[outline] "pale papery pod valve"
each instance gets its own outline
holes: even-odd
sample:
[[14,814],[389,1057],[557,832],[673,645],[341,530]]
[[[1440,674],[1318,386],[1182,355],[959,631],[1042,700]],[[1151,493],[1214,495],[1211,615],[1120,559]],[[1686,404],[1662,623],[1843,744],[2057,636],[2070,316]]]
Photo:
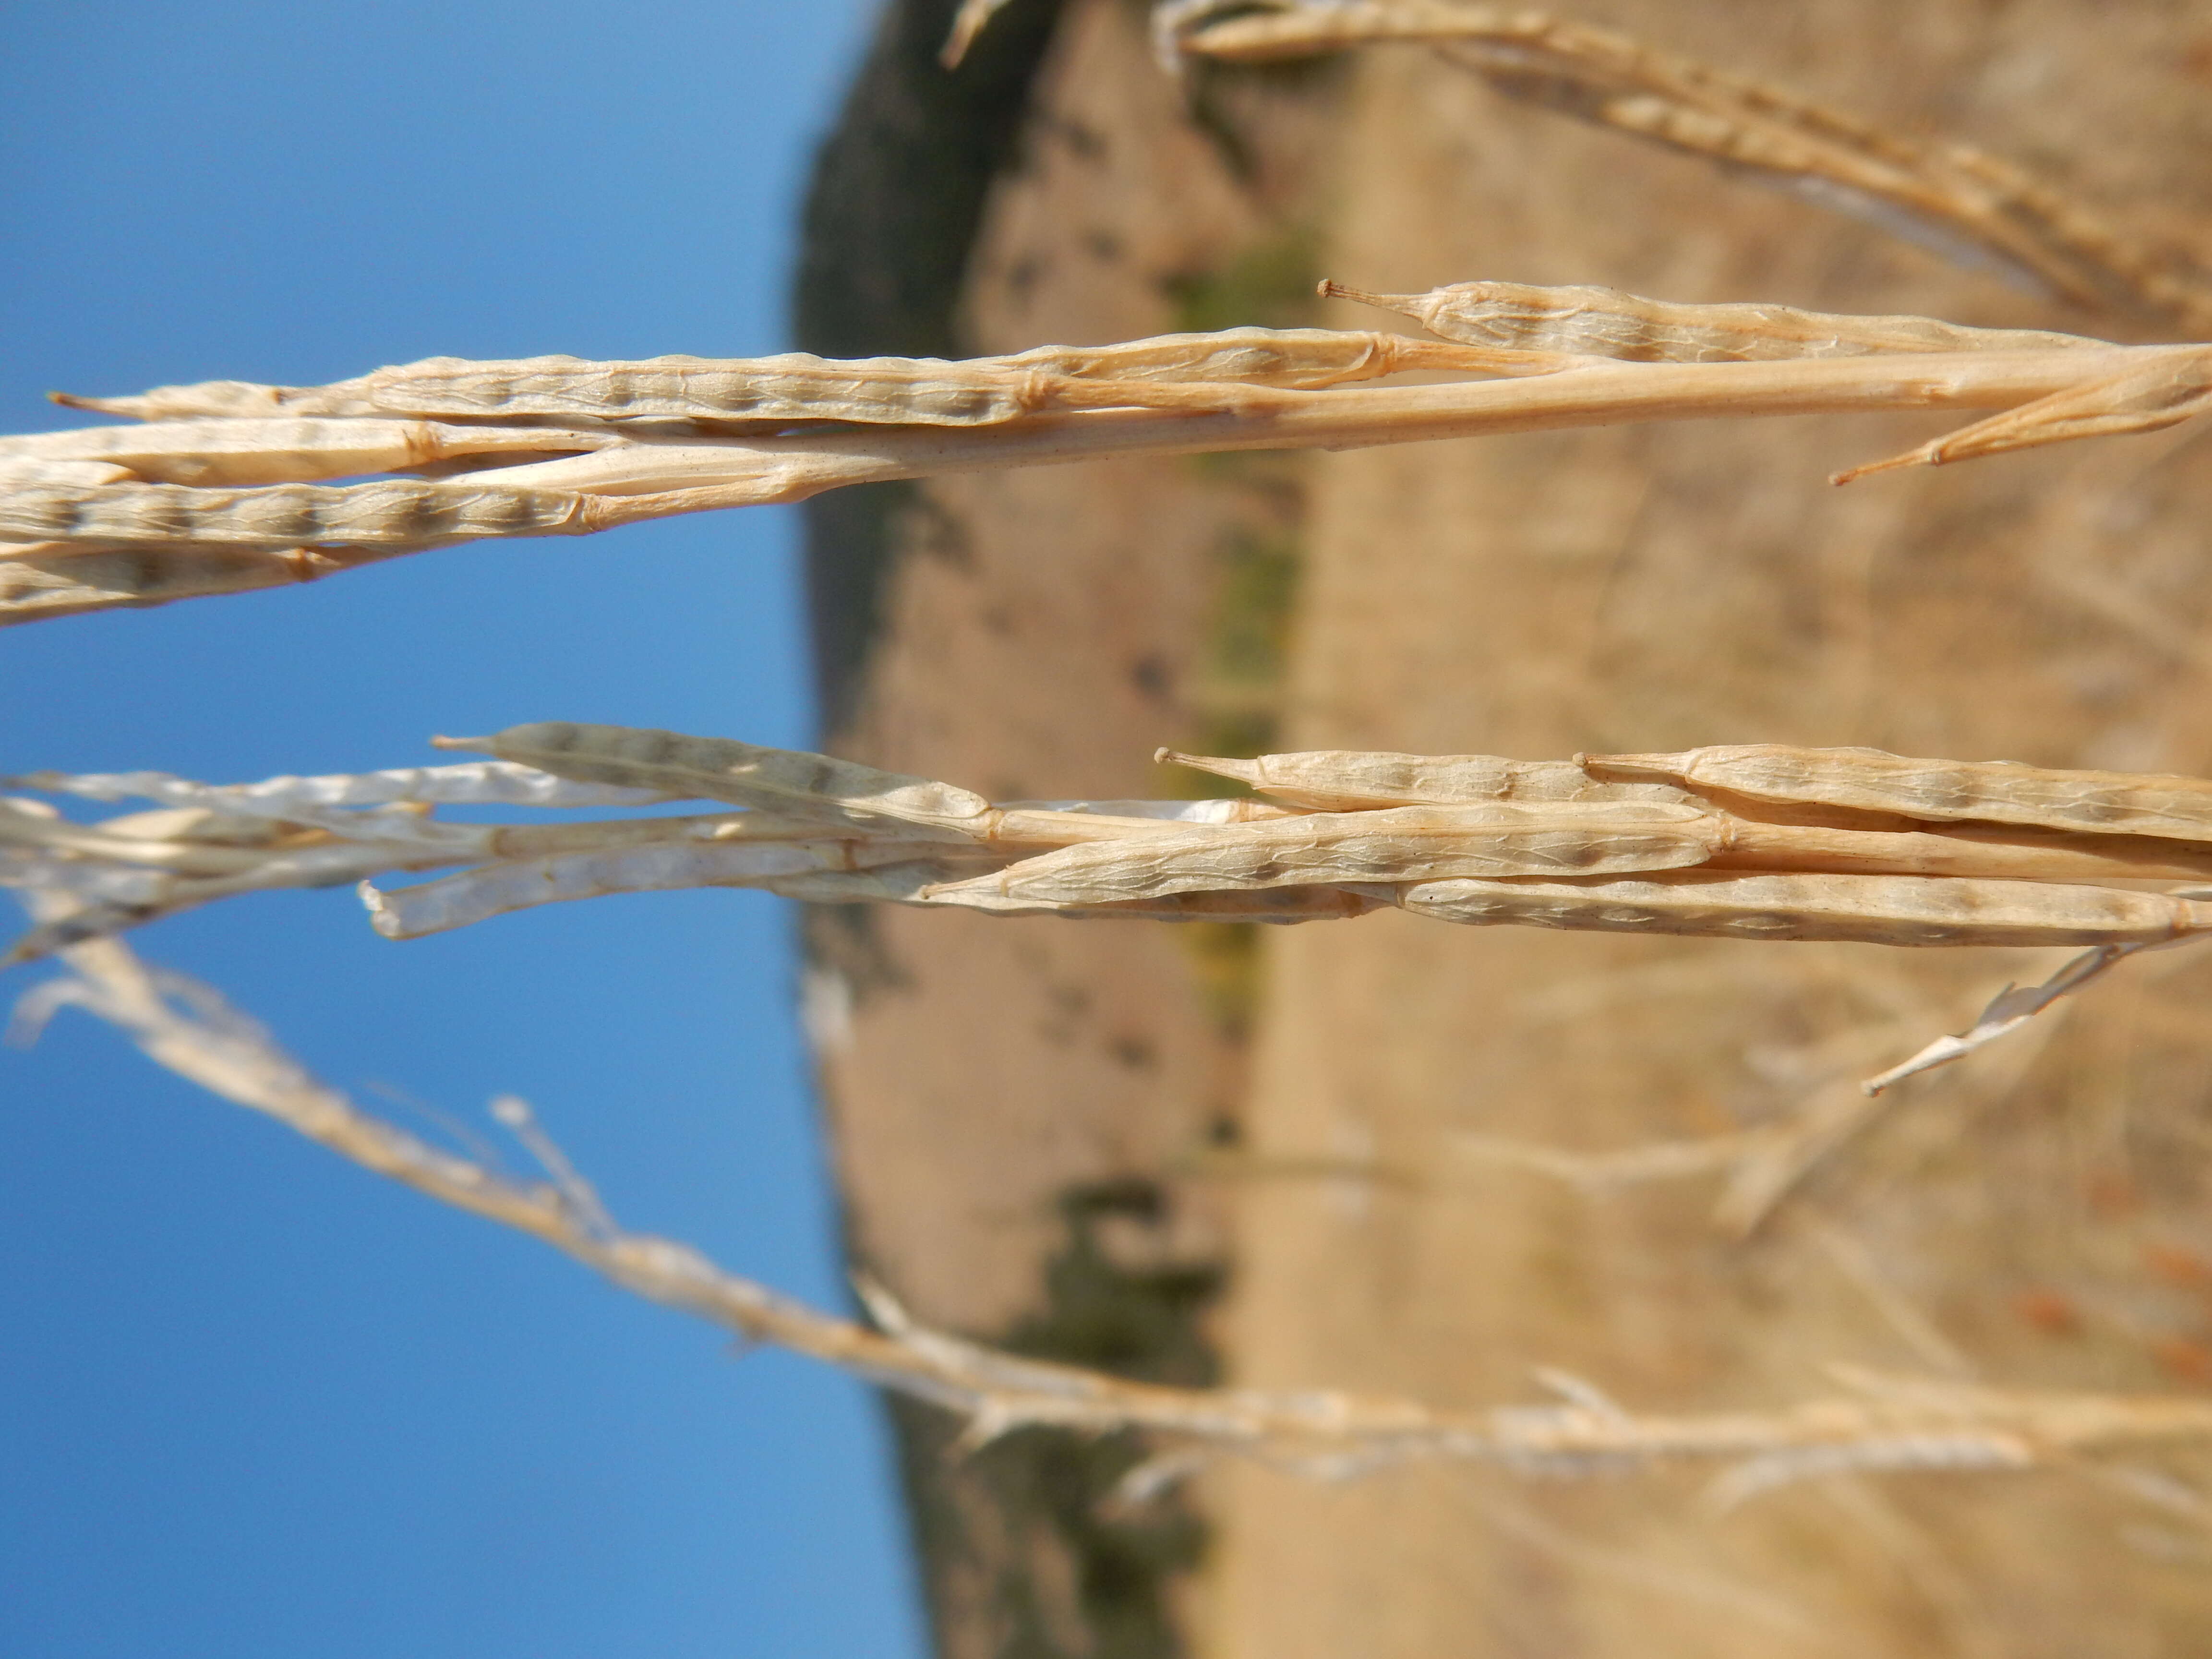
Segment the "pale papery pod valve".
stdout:
[[992,809],[985,797],[954,786],[815,754],[651,729],[560,722],[537,722],[508,728],[488,738],[436,739],[439,746],[478,751],[580,781],[657,790],[684,798],[720,799],[747,806],[863,825],[880,818],[945,830],[963,836],[982,830]]

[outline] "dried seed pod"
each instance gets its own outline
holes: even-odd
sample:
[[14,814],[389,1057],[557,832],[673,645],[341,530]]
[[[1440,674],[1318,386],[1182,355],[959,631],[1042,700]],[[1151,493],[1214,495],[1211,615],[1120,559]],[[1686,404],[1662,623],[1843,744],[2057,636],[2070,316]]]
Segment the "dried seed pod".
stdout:
[[1785,823],[1729,815],[1713,867],[1818,872],[1966,877],[2030,881],[2101,883],[2116,880],[2212,880],[2212,850],[2142,837],[2072,835],[1978,824],[1962,824],[1946,829],[1868,830],[1824,823]]
[[[234,382],[161,388],[134,397],[70,399],[71,405],[148,420],[253,415],[461,422],[525,419],[584,422],[704,421],[772,428],[804,422],[965,427],[995,425],[1044,410],[1190,404],[1198,388],[1165,384],[1200,379],[1170,373],[1061,379],[1049,372],[1050,348],[1031,365],[1009,368],[995,360],[872,359],[830,360],[799,353],[752,360],[712,360],[678,356],[635,362],[595,362],[559,356],[498,362],[437,357],[324,386],[245,388]],[[1192,356],[1185,348],[1157,356]],[[1360,356],[1357,346],[1334,356]],[[1327,379],[1357,378],[1355,369]]]
[[1695,866],[1709,859],[1724,835],[1723,820],[1695,809],[1663,803],[1601,802],[1553,805],[1415,806],[1360,812],[1310,814],[1245,825],[1179,829],[1154,836],[1063,848],[929,895],[958,892],[963,902],[987,908],[1106,904],[1194,892],[1419,880],[1465,875],[1487,877],[1612,873]]
[[1192,756],[1164,748],[1156,751],[1155,762],[1177,764],[1243,781],[1256,790],[1299,805],[1327,810],[1421,804],[1455,805],[1500,801],[1538,803],[1605,800],[1690,801],[1685,791],[1663,784],[1616,783],[1598,780],[1571,762],[1522,762],[1486,756],[1428,757],[1385,752],[1315,751],[1261,756],[1251,760]]
[[2212,781],[2181,776],[2045,769],[2009,763],[1968,763],[1904,757],[1871,748],[1810,748],[1766,744],[1707,747],[1674,754],[1581,757],[1578,762],[1597,775],[1670,781],[1699,791],[1718,791],[1758,801],[1817,804],[1931,820],[1971,820],[2057,830],[2212,842]]
[[[481,476],[506,488],[568,491],[623,501],[604,500],[601,528],[675,513],[791,502],[843,485],[915,475],[877,452],[889,446],[890,434],[878,428],[877,441],[852,455],[836,447],[854,435],[840,428],[805,437],[696,439],[682,443],[629,440],[591,453],[516,462]],[[915,428],[895,434],[902,441],[945,435],[934,428]],[[975,440],[981,433],[958,434]]]
[[[1482,343],[1431,341],[1373,331],[1244,327],[1212,332],[1173,334],[1097,347],[1044,346],[1008,356],[981,360],[1008,370],[1043,374],[1060,380],[1246,385],[1310,391],[1415,370],[1494,373],[1527,369],[1529,353],[1488,349]],[[1060,388],[1062,398],[1078,395],[1073,388]]]
[[921,896],[934,884],[959,879],[972,866],[960,860],[931,858],[890,864],[876,868],[850,871],[828,870],[763,879],[758,885],[778,896],[805,902],[828,903],[889,902],[919,904],[927,902]]
[[132,481],[135,476],[130,469],[115,464],[93,460],[24,454],[0,448],[0,491],[39,484],[70,489]]
[[988,363],[889,357],[840,361],[787,353],[763,359],[719,361],[677,355],[635,362],[593,362],[559,356],[495,363],[441,358],[384,370],[325,390],[333,398],[361,397],[381,413],[503,418],[523,415],[594,420],[703,418],[776,422],[830,420],[867,423],[988,425],[1018,417],[1045,403],[1041,389]]
[[650,805],[677,799],[663,792],[580,782],[507,761],[489,761],[354,774],[276,777],[245,784],[208,785],[154,771],[83,775],[39,771],[9,781],[22,787],[109,802],[134,798],[160,801],[178,807],[198,807],[282,818],[304,807],[364,807],[402,803],[582,808],[617,807]]
[[1386,885],[1279,887],[1241,891],[1198,891],[1104,904],[1011,904],[985,894],[979,901],[975,890],[957,883],[957,871],[929,894],[927,902],[958,905],[1001,915],[1048,915],[1068,920],[1244,922],[1275,925],[1354,918],[1395,903],[1395,890]]
[[576,780],[657,789],[678,798],[725,799],[738,805],[865,826],[885,819],[948,830],[964,837],[983,830],[991,803],[980,795],[956,787],[812,754],[647,729],[541,721],[512,727],[487,738],[435,739],[439,746],[478,750]]
[[1395,892],[1386,885],[1370,884],[1274,888],[1242,892],[1194,892],[1105,906],[1060,910],[1058,914],[1077,919],[1137,919],[1166,921],[1249,922],[1267,925],[1289,925],[1309,921],[1356,918],[1395,903]]
[[1854,356],[1887,353],[1948,353],[2112,348],[2109,342],[2048,331],[1972,328],[1927,318],[1817,313],[1771,304],[1683,304],[1658,301],[1601,287],[1539,287],[1499,282],[1474,282],[1444,286],[1419,295],[1376,295],[1332,283],[1323,283],[1322,293],[1403,314],[1445,338],[1479,346],[1638,362],[1687,363]]
[[597,421],[705,417],[780,421],[809,418],[971,424],[1011,419],[1026,410],[1019,381],[998,372],[937,360],[873,359],[838,362],[799,353],[762,359],[720,361],[678,355],[638,362],[598,362],[562,356],[487,362],[438,356],[321,386],[257,386],[231,380],[160,388],[131,397],[64,399],[71,406],[148,420],[185,416],[443,416],[478,419],[523,416]]
[[[1205,386],[1251,385],[1310,389],[1415,368],[1485,368],[1491,354],[1375,332],[1245,328],[1210,334],[1173,335],[1100,347],[1044,346],[1009,356],[960,361],[888,357],[832,361],[802,353],[735,361],[674,356],[644,361],[597,362],[560,356],[495,362],[438,357],[319,387],[256,386],[230,380],[161,388],[132,397],[62,399],[71,406],[150,421],[228,417],[265,423],[276,416],[475,421],[524,417],[580,422],[706,420],[772,426],[796,422],[973,426],[997,424],[1041,410],[1131,406],[1220,406]],[[510,448],[587,447],[585,444],[516,442]]]
[[581,534],[605,527],[587,498],[570,492],[518,488],[488,483],[389,480],[345,487],[285,484],[252,489],[203,489],[169,484],[118,483],[81,489],[36,486],[0,492],[0,537],[16,541],[81,540],[122,547],[173,548],[199,544],[211,550],[283,553],[312,543],[331,543],[374,552],[408,552],[448,541],[513,535]]
[[865,869],[872,859],[888,864],[913,860],[919,848],[910,842],[857,848],[837,842],[704,842],[689,841],[569,854],[490,865],[416,885],[381,890],[364,882],[359,890],[378,933],[398,940],[422,937],[535,906],[617,894],[717,886],[757,886],[772,878],[822,872]]
[[154,606],[185,599],[283,586],[315,580],[382,556],[343,550],[291,547],[270,551],[183,543],[145,543],[124,548],[74,542],[42,544],[34,549],[0,551],[0,627],[118,608]]
[[1725,874],[1700,870],[1623,880],[1553,882],[1449,880],[1401,888],[1399,902],[1407,911],[1455,922],[1769,940],[1850,941],[1904,946],[2100,945],[2160,941],[2212,928],[2212,905],[2158,893],[2009,881],[1863,875]]
[[284,388],[234,380],[220,380],[161,387],[137,395],[105,398],[58,392],[49,394],[52,401],[61,406],[145,421],[198,417],[264,419],[289,412],[280,400]]
[[[565,823],[499,826],[494,832],[489,850],[500,860],[517,860],[585,852],[611,852],[623,848],[668,842],[765,843],[803,842],[821,842],[832,832],[820,821],[756,811],[706,815],[593,821]],[[868,833],[855,830],[851,833],[858,838]]]
[[524,456],[592,451],[621,441],[613,434],[568,428],[453,424],[390,419],[210,418],[164,420],[143,425],[90,428],[0,438],[0,486],[40,481],[14,470],[40,463],[106,466],[112,478],[52,478],[54,483],[136,481],[210,487],[291,483],[419,468],[463,457]]

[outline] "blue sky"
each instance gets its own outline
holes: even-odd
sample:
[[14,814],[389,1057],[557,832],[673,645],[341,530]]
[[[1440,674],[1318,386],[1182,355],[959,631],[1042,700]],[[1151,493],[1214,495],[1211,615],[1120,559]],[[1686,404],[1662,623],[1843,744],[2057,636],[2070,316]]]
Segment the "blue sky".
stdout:
[[[37,1047],[0,1065],[0,1650],[15,1659],[216,1656],[900,1655],[921,1650],[920,1620],[877,1407],[857,1386],[783,1355],[732,1356],[716,1331],[623,1297],[541,1248],[434,1206],[155,1071],[112,1032],[64,1013]],[[867,26],[864,1],[344,7],[195,3],[8,8],[0,39],[0,431],[75,424],[44,392],[116,392],[207,377],[312,384],[421,356],[739,355],[780,349],[799,190]],[[801,744],[810,733],[793,517],[780,509],[645,526],[599,538],[453,550],[290,591],[70,620],[0,633],[0,770],[157,768],[215,781],[431,761],[425,737],[555,717],[649,725]],[[146,931],[148,956],[217,983],[325,1077],[474,1116],[500,1091],[525,1095],[629,1225],[689,1238],[726,1262],[819,1302],[840,1299],[832,1204],[793,1018],[792,918],[759,895],[684,893],[551,908],[405,946],[378,940],[343,891],[245,900]]]

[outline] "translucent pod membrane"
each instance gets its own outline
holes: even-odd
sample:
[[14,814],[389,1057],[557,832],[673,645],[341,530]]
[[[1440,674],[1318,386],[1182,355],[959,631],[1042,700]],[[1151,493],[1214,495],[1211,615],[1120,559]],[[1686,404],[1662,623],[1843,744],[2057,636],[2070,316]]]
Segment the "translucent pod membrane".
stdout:
[[1907,946],[2047,946],[2162,943],[2212,927],[2212,905],[2164,894],[2021,882],[1883,876],[1766,874],[1739,875],[1697,871],[1630,879],[1579,883],[1451,880],[1417,884],[1401,889],[1398,903],[1415,914],[1465,924],[1534,926],[1568,930],[1658,933],[1778,941],[1842,941]]
[[1811,748],[1763,744],[1705,748],[1668,755],[1592,756],[1584,758],[1586,770],[1600,777],[1662,779],[1683,787],[1764,802],[1816,804],[1934,821],[1981,821],[2066,831],[2153,836],[2212,842],[2212,781],[2185,777],[2039,769],[2011,763],[1966,763],[1902,757],[1870,748]]

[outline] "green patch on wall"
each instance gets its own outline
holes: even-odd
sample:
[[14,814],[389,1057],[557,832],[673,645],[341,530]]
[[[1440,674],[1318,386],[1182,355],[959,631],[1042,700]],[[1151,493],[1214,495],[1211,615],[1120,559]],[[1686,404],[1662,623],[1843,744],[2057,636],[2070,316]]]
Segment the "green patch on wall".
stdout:
[[[1085,1437],[1057,1428],[1023,1428],[969,1455],[957,1443],[963,1425],[939,1410],[893,1396],[902,1459],[938,1629],[986,1632],[994,1659],[1175,1659],[1185,1650],[1171,1620],[1171,1585],[1203,1560],[1204,1525],[1173,1493],[1127,1511],[1112,1504],[1116,1486],[1149,1453],[1142,1437],[1126,1432]],[[1142,1381],[1208,1387],[1218,1380],[1218,1364],[1202,1334],[1200,1317],[1222,1289],[1222,1270],[1210,1264],[1130,1265],[1114,1258],[1103,1237],[1110,1225],[1156,1230],[1167,1220],[1169,1199],[1156,1182],[1135,1179],[1073,1187],[1060,1197],[1066,1241],[1046,1267],[1042,1306],[1000,1336],[998,1346]]]
[[1163,285],[1173,309],[1174,327],[1181,331],[1211,331],[1243,326],[1287,328],[1310,325],[1318,309],[1316,287],[1322,275],[1318,240],[1310,230],[1295,227],[1253,244],[1218,269],[1170,276]]
[[[1217,565],[1215,597],[1191,681],[1189,698],[1194,718],[1192,742],[1201,753],[1240,758],[1270,752],[1278,748],[1304,563],[1300,543],[1290,528],[1247,526],[1226,534],[1213,551]],[[1264,994],[1264,965],[1257,924],[1201,922],[1176,928],[1209,1018],[1225,1035],[1240,1039],[1249,1035]],[[1240,781],[1185,769],[1170,769],[1171,787],[1185,799],[1245,796],[1250,790]]]

